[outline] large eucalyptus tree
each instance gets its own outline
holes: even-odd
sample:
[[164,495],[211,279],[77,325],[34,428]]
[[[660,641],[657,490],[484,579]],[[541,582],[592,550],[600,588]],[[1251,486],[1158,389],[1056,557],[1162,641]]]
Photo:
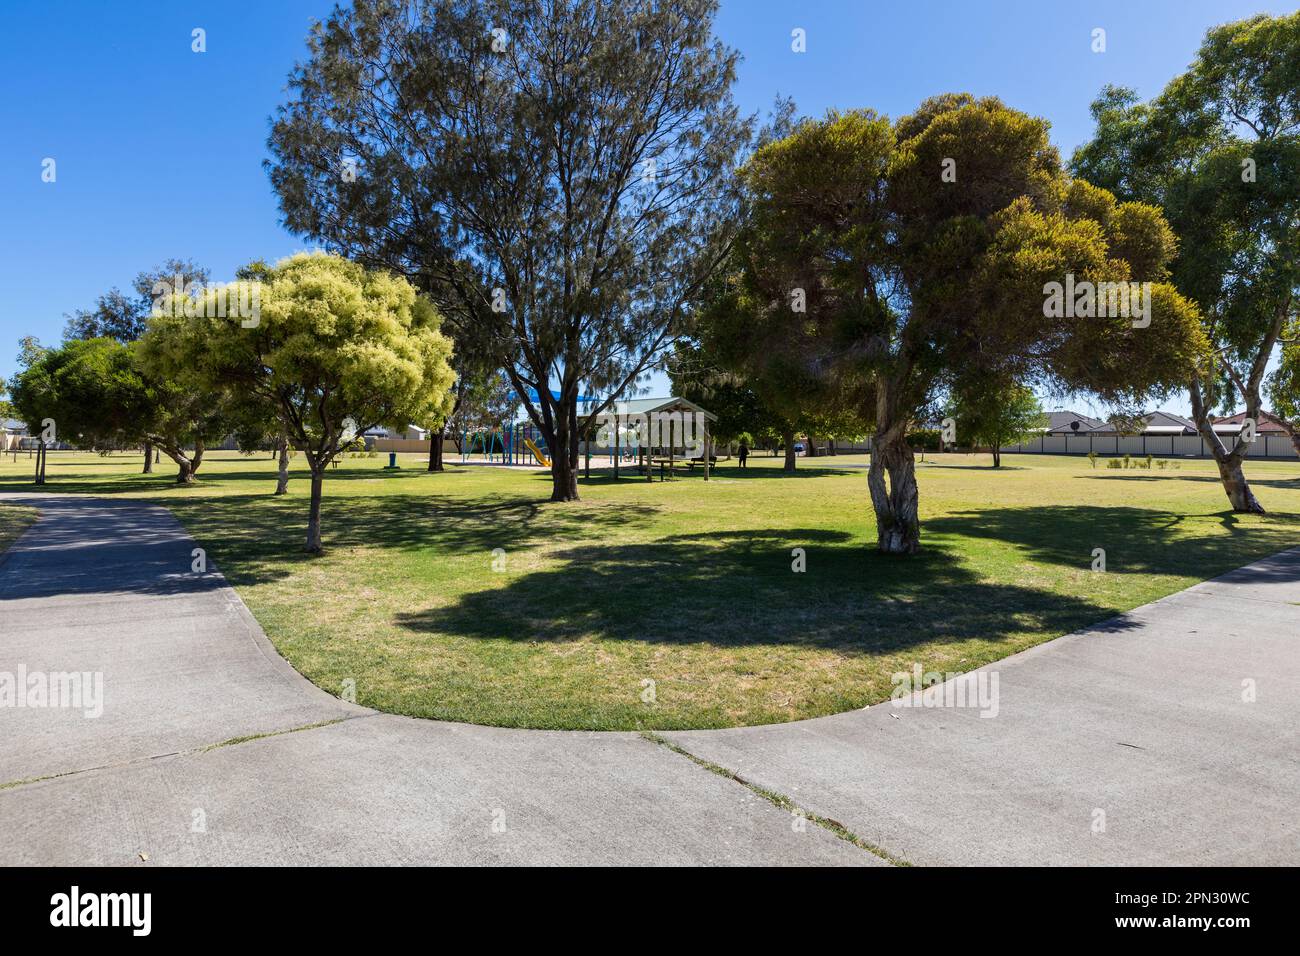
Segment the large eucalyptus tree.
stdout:
[[[854,397],[873,439],[868,484],[877,526],[879,551],[910,554],[920,547],[918,491],[907,433],[930,414],[945,391],[973,377],[1087,391],[1115,403],[1133,403],[1181,384],[1204,344],[1193,306],[1162,280],[1176,243],[1156,208],[1136,203],[1117,203],[1109,193],[1065,175],[1044,121],[1008,108],[999,101],[960,94],[935,97],[895,123],[867,109],[802,121],[791,134],[761,147],[743,169],[746,215],[727,277],[699,315],[704,335],[739,344],[735,362],[787,383],[792,400],[839,408]],[[1051,289],[1146,282],[1142,314],[1092,308],[1062,311],[1052,305]]]
[[670,342],[689,304],[725,253],[733,214],[732,172],[750,131],[730,98],[738,55],[712,37],[717,0],[357,0],[312,31],[307,59],[290,77],[291,98],[273,124],[268,165],[288,227],[360,262],[400,271],[437,302],[460,354],[472,353],[509,376],[527,413],[553,450],[553,500],[577,499],[579,394],[614,397],[639,378]]
[[1150,103],[1141,103],[1133,90],[1107,87],[1092,106],[1097,132],[1073,157],[1074,172],[1124,198],[1158,204],[1181,240],[1180,253],[1171,265],[1175,287],[1197,303],[1212,348],[1207,360],[1191,371],[1187,386],[1197,428],[1216,460],[1227,497],[1235,511],[1262,512],[1241,467],[1249,448],[1246,431],[1227,446],[1212,426],[1213,411],[1243,402],[1247,416],[1259,422],[1262,389],[1269,364],[1300,304],[1300,13],[1279,17],[1260,15],[1210,30],[1193,64]]

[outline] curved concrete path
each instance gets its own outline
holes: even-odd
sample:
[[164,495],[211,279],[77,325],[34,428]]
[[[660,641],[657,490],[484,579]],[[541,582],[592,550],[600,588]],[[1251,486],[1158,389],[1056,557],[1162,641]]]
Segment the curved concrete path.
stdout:
[[[103,713],[90,719],[74,708],[0,707],[0,864],[532,864],[886,864],[886,857],[921,863],[1299,863],[1300,550],[1286,553],[983,669],[999,676],[999,716],[983,720],[977,710],[877,707],[813,721],[743,730],[664,734],[675,747],[741,776],[732,780],[638,734],[520,731],[401,718],[350,705],[311,685],[280,658],[219,572],[191,572],[193,541],[166,509],[141,503],[69,496],[3,495],[42,509],[42,519],[0,559],[0,675],[78,671],[103,674]],[[805,822],[756,793],[755,786],[779,793],[877,846],[875,854],[845,839],[842,829]],[[1255,680],[1255,702],[1242,701],[1242,680]]]

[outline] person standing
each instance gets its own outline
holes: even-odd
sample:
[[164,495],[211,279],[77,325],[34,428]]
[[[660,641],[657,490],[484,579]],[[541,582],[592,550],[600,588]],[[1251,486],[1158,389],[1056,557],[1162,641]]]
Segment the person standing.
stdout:
[[738,454],[739,467],[743,469],[747,467],[746,463],[749,454],[749,450],[746,441],[742,439],[739,445]]

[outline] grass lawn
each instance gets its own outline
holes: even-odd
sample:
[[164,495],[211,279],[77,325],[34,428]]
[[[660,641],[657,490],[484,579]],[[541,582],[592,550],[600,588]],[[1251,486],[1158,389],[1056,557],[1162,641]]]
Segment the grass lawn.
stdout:
[[[167,462],[157,476],[140,476],[140,456],[52,453],[47,490],[142,497],[170,506],[239,591],[280,652],[310,679],[336,695],[350,677],[360,704],[408,715],[511,726],[606,729],[719,727],[801,719],[867,705],[889,697],[895,671],[971,669],[1300,542],[1300,462],[1252,463],[1246,470],[1269,515],[1240,517],[1229,512],[1212,462],[1180,461],[1177,470],[1110,470],[1077,457],[1007,456],[996,473],[985,456],[947,455],[918,464],[925,553],[909,560],[876,555],[866,485],[865,456],[803,460],[794,476],[782,476],[777,459],[752,458],[747,472],[726,463],[707,485],[697,476],[666,483],[602,476],[581,483],[582,503],[551,505],[547,473],[454,465],[432,476],[415,456],[402,456],[403,471],[384,472],[385,459],[346,459],[326,482],[323,524],[326,556],[303,555],[308,485],[297,471],[288,497],[273,498],[275,463],[228,454],[206,457],[194,488],[175,488]],[[30,490],[30,464],[24,458],[0,462],[0,490]],[[1107,572],[1090,571],[1094,547],[1106,549]],[[806,551],[806,573],[791,571],[793,548]],[[494,571],[494,549],[504,550],[504,568]]]
[[[0,557],[8,548],[36,519],[39,513],[34,509],[12,503],[0,501]],[[0,484],[0,489],[6,487]]]

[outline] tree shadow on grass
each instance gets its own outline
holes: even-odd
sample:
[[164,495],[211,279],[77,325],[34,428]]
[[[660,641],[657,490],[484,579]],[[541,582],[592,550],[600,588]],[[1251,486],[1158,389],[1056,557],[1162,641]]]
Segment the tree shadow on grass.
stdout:
[[[1159,574],[1208,578],[1300,543],[1300,515],[1271,515],[1266,517],[1284,526],[1243,525],[1243,517],[1227,511],[1195,516],[1147,508],[1055,505],[1030,508],[992,508],[956,513],[927,521],[923,530],[932,535],[949,535],[1009,542],[1026,552],[1033,561],[1084,570],[1091,566],[1093,548],[1105,549],[1107,573]],[[1195,533],[1187,523],[1198,518],[1215,518],[1228,534]]]
[[552,508],[549,502],[510,494],[481,494],[470,499],[409,493],[330,498],[327,492],[322,504],[323,559],[302,551],[309,508],[303,497],[277,498],[260,495],[232,495],[163,501],[202,543],[211,542],[213,555],[222,559],[227,576],[237,584],[262,583],[284,577],[307,565],[353,549],[380,549],[427,553],[434,559],[476,552],[484,555],[499,547],[511,552],[539,545],[640,528],[652,521],[658,510],[651,505],[624,504],[615,509],[601,506],[584,507],[581,502]]
[[[1112,617],[1118,610],[1086,597],[982,580],[941,546],[904,561],[878,554],[841,532],[807,528],[750,530],[681,535],[646,544],[582,544],[554,555],[560,566],[507,579],[501,587],[465,594],[450,606],[396,613],[395,623],[414,631],[522,641],[564,641],[592,635],[605,640],[720,646],[786,645],[865,654],[886,653],[934,640],[999,639],[1023,630],[1062,633]],[[804,547],[807,571],[792,572],[791,548]],[[1120,620],[1114,628],[1134,626]]]
[[[1217,475],[1203,475],[1181,474],[1177,472],[1159,471],[1152,474],[1112,473],[1116,469],[1107,469],[1107,473],[1075,475],[1072,477],[1090,480],[1110,480],[1146,482],[1176,480],[1222,485],[1222,481]],[[1292,490],[1300,488],[1300,470],[1294,478],[1267,478],[1253,477],[1247,474],[1248,483],[1252,486],[1268,487]],[[1245,466],[1248,471],[1250,462],[1246,461]]]
[[[37,487],[30,473],[0,475],[0,491],[54,493],[108,496],[153,492],[177,498],[206,495],[205,488],[232,483],[260,486],[264,494],[270,495],[276,484],[278,470],[274,462],[255,459],[219,459],[201,464],[193,485],[181,485],[176,482],[176,467],[169,461],[156,465],[154,474],[120,473],[108,476],[82,471],[62,470],[89,467],[88,462],[57,462],[52,459],[47,466],[47,484]],[[326,497],[332,484],[428,476],[431,484],[446,477],[466,474],[469,470],[460,468],[431,473],[424,469],[385,470],[373,461],[364,464],[345,461],[336,468],[329,468],[325,481]],[[296,466],[290,473],[290,482],[310,482],[310,473]],[[267,466],[260,470],[251,470],[246,467],[236,470],[222,469],[222,465],[236,463],[246,466],[251,461]],[[105,464],[121,464],[113,459],[106,459]]]

